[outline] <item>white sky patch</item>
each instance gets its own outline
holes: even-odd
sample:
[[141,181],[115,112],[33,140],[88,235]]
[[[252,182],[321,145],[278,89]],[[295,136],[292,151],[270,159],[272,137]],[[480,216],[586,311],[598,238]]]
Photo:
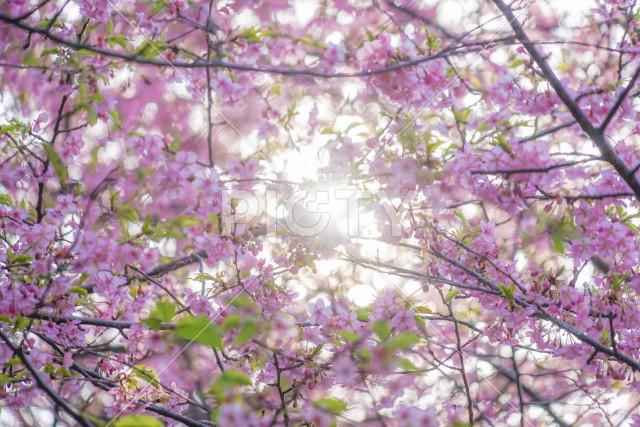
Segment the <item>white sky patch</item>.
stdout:
[[378,297],[376,292],[370,285],[359,284],[352,287],[348,292],[348,297],[350,301],[359,307],[365,307],[371,305]]

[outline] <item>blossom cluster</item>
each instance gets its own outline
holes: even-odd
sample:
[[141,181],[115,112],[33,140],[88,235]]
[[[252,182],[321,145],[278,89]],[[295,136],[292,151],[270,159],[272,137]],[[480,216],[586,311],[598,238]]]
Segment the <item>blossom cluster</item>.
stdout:
[[[640,127],[638,123],[638,8],[634,2],[603,0],[587,11],[562,11],[555,2],[458,1],[462,13],[452,17],[450,1],[291,1],[97,0],[50,1],[10,0],[0,4],[0,422],[28,423],[34,407],[68,425],[313,426],[353,425],[424,426],[451,425],[638,425],[640,350]],[[269,220],[296,213],[259,205],[262,220],[225,223],[225,215],[243,210],[229,192],[292,194],[310,186],[323,190],[364,189],[389,196],[378,203],[362,200],[357,216],[364,231],[355,235],[305,236]]]

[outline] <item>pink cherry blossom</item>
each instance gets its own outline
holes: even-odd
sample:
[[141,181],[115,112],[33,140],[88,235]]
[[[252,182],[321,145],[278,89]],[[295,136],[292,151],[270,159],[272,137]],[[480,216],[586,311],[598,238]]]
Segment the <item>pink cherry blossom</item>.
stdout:
[[325,301],[321,298],[314,303],[309,302],[306,308],[307,312],[310,316],[310,322],[314,324],[324,325],[328,322],[332,315],[331,307],[325,307]]
[[[8,0],[0,4],[0,391],[3,421],[24,423],[29,413],[67,425],[125,424],[286,426],[377,425],[400,426],[463,425],[640,425],[637,411],[640,363],[640,134],[638,106],[639,21],[635,2],[607,0],[561,8],[553,2],[462,1],[438,2],[330,0],[319,2],[248,0],[217,2],[174,0],[136,2]],[[331,193],[333,200],[304,200],[311,210],[330,212],[334,222],[319,235],[306,235],[287,223],[302,206],[285,203],[301,191]],[[227,195],[240,192],[255,197],[257,213],[239,218],[244,203]]]

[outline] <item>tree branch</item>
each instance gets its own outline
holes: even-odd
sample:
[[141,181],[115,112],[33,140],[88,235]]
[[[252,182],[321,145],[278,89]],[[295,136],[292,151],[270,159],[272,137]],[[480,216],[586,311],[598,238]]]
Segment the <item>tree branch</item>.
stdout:
[[604,133],[607,127],[615,115],[624,100],[632,89],[635,83],[640,76],[640,65],[636,70],[631,79],[623,91],[619,96],[616,101],[614,105],[609,112],[599,129],[600,133]]
[[529,53],[533,59],[540,68],[543,75],[555,91],[558,96],[563,102],[576,121],[597,147],[600,151],[604,160],[611,164],[621,177],[627,183],[634,193],[637,199],[640,200],[640,182],[631,172],[630,168],[626,164],[618,155],[613,148],[606,140],[603,132],[599,129],[595,128],[558,78],[547,62],[546,58],[529,38],[510,8],[501,0],[492,0],[508,20],[518,39]]
[[[50,321],[56,323],[71,323],[76,322],[80,324],[96,326],[119,329],[119,330],[130,329],[135,322],[104,319],[92,317],[65,316],[39,312],[35,312],[26,317],[34,319]],[[176,328],[174,324],[163,323],[158,327],[163,330],[172,330]]]
[[40,376],[38,372],[30,362],[22,350],[15,345],[1,330],[0,333],[0,337],[8,346],[20,359],[22,363],[31,374],[39,388],[45,392],[52,400],[57,405],[62,408],[83,427],[94,427],[93,423],[77,413],[75,409],[46,383]]
[[[612,348],[601,343],[595,339],[579,331],[571,325],[560,319],[550,315],[537,306],[523,299],[522,297],[514,295],[514,302],[524,308],[530,308],[534,310],[533,315],[539,319],[546,320],[550,322],[569,333],[582,342],[592,347],[596,350],[607,355],[628,366],[635,371],[640,371],[640,363],[628,355],[612,349]],[[460,269],[491,289],[495,291],[500,291],[499,287],[494,283],[477,272],[469,268],[457,261],[432,248],[428,252],[444,261]]]
[[165,58],[158,60],[136,54],[126,53],[104,49],[78,42],[71,41],[49,32],[44,28],[29,25],[5,14],[0,13],[0,21],[14,25],[30,33],[38,34],[60,44],[79,50],[87,50],[108,57],[117,58],[129,62],[160,67],[183,68],[223,68],[238,71],[256,72],[295,76],[304,76],[320,78],[340,78],[369,76],[383,74],[454,55],[462,55],[482,51],[491,46],[502,44],[506,41],[512,41],[512,37],[479,43],[475,45],[453,46],[431,55],[420,57],[372,70],[366,70],[349,73],[340,72],[336,73],[331,73],[316,71],[312,69],[289,69],[274,67],[264,67],[253,65],[226,62],[218,59],[209,61],[171,61]]

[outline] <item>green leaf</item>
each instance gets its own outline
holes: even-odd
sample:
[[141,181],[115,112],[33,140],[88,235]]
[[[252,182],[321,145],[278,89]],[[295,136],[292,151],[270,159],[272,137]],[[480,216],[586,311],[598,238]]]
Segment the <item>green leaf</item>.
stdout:
[[119,113],[118,111],[114,109],[115,110],[110,110],[108,113],[112,118],[114,122],[114,126],[113,131],[119,131],[121,127],[121,123]]
[[323,43],[318,42],[311,39],[307,37],[303,37],[298,39],[299,42],[307,44],[311,46],[322,48],[326,48],[326,45]]
[[356,127],[364,125],[364,123],[356,122],[352,123],[346,128],[346,129],[344,133],[348,133],[348,132]]
[[347,404],[343,401],[338,399],[330,398],[322,398],[314,403],[315,407],[324,409],[329,412],[335,415],[339,415],[343,413],[347,408]]
[[92,51],[93,50],[85,49],[80,49],[78,50],[72,54],[72,58],[77,61],[79,60],[83,60],[83,57],[94,57],[98,54],[97,53]]
[[17,330],[23,331],[27,329],[31,324],[31,320],[23,316],[21,316],[16,319],[14,323]]
[[410,360],[403,358],[400,361],[398,366],[406,371],[417,371],[418,369]]
[[[22,363],[22,359],[18,356],[15,356],[11,358],[7,364],[8,367],[14,366]],[[19,319],[23,319],[24,321],[24,317]]]
[[9,206],[13,205],[13,201],[12,197],[8,194],[0,194],[0,204],[4,205]]
[[12,131],[17,130],[22,128],[22,126],[20,125],[5,125],[0,127],[0,135],[3,135]]
[[510,142],[501,135],[497,135],[495,139],[495,144],[502,148],[505,152],[510,153],[512,153],[512,147]]
[[67,167],[62,162],[57,152],[52,145],[46,143],[42,144],[47,156],[47,158],[51,164],[62,187],[65,186],[68,175]]
[[150,415],[142,414],[136,414],[134,415],[128,415],[120,417],[113,423],[114,427],[163,427],[163,422],[159,419]]
[[239,314],[232,314],[226,317],[222,325],[222,330],[226,332],[232,329],[237,328],[239,329],[238,333],[235,339],[234,338],[234,343],[239,344],[245,343],[251,339],[254,335],[257,328],[254,321],[250,318],[245,321],[245,318]]
[[460,110],[462,111],[454,110],[454,114],[459,121],[462,122],[466,122],[471,112],[471,109],[467,108],[468,109]]
[[432,314],[434,313],[433,310],[428,307],[424,306],[415,306],[414,309],[416,313],[425,314]]
[[460,219],[465,227],[469,229],[470,225],[463,212],[459,210],[455,209],[457,210],[454,210],[455,215]]
[[619,205],[615,205],[614,207],[617,213],[618,217],[623,217],[624,215],[624,209],[623,207]]
[[563,238],[561,234],[560,233],[556,233],[552,235],[552,242],[554,250],[560,254],[564,254],[565,250],[565,248]]
[[448,302],[449,302],[456,296],[461,293],[460,291],[456,289],[453,289],[447,293],[445,297],[445,301]]
[[613,290],[616,292],[620,291],[622,285],[626,279],[626,275],[612,275],[613,286]]
[[158,381],[157,376],[154,370],[150,369],[145,366],[140,364],[141,365],[136,365],[135,364],[133,374],[142,379],[155,388],[160,389],[160,384]]
[[521,65],[525,63],[524,59],[520,58],[518,58],[511,62],[511,63],[509,66],[509,68],[516,68],[520,65]]
[[144,319],[141,321],[147,325],[147,326],[153,330],[160,330],[162,322],[158,319],[156,318],[151,317]]
[[394,349],[406,349],[410,346],[420,341],[420,338],[416,334],[405,332],[400,334],[393,339],[389,345],[389,348]]
[[233,342],[236,344],[243,344],[251,340],[255,334],[257,328],[255,324],[252,320],[248,320],[241,328]]
[[18,254],[14,254],[10,256],[7,257],[11,264],[25,264],[31,262],[33,259],[33,257],[29,255],[20,253]]
[[31,66],[39,66],[41,63],[39,58],[32,52],[27,52],[22,58],[22,65],[30,67]]
[[161,301],[157,303],[155,308],[151,314],[151,316],[160,320],[164,322],[170,322],[176,313],[176,305],[169,301]]
[[218,377],[209,390],[209,394],[220,394],[220,392],[223,392],[230,388],[234,387],[243,386],[249,386],[253,384],[250,378],[243,372],[239,370],[233,369],[227,369]]
[[227,331],[234,328],[238,328],[242,323],[242,317],[239,313],[235,313],[227,316],[224,320],[222,326],[222,330],[226,332]]
[[322,350],[324,346],[325,345],[321,344],[317,346],[316,346],[313,351],[311,355],[311,358],[315,357],[315,356],[319,355]]
[[222,335],[218,327],[214,323],[204,316],[195,317],[191,316],[179,319],[176,324],[176,331],[177,335],[185,339],[218,348],[223,348]]
[[254,27],[252,27],[244,30],[238,37],[244,39],[254,42],[260,42],[261,38],[261,30]]
[[150,11],[157,14],[161,12],[168,7],[168,3],[164,0],[156,0],[152,6],[151,5]]
[[88,97],[89,100],[95,101],[99,103],[103,103],[105,100],[104,95],[99,91],[97,90],[89,96]]
[[127,49],[127,40],[128,40],[124,35],[118,34],[119,35],[115,35],[107,37],[107,41],[109,44],[111,49],[113,49],[115,44],[119,45],[125,49]]
[[227,302],[229,305],[240,308],[255,308],[255,305],[253,301],[250,297],[245,295],[241,295]]
[[69,289],[70,294],[71,293],[75,293],[82,296],[88,296],[88,291],[84,288],[76,286],[74,286]]
[[433,154],[437,148],[438,148],[446,142],[439,140],[434,141],[436,142],[430,143],[430,138],[428,134],[424,139],[425,139],[425,150],[427,154]]
[[387,321],[386,320],[382,320],[374,323],[373,328],[373,330],[378,337],[383,340],[385,340],[389,337],[390,331],[390,329]]
[[320,132],[320,134],[336,134],[335,130],[329,127],[324,127]]
[[200,273],[196,275],[193,280],[202,282],[204,281],[211,280],[215,280],[215,277],[208,273]]
[[139,221],[139,216],[137,208],[133,206],[127,205],[123,205],[118,208],[118,217],[125,220],[129,222],[136,223]]
[[501,285],[500,283],[499,288],[502,294],[509,303],[514,303],[515,285],[513,282],[510,286]]
[[363,321],[365,322],[369,321],[369,312],[364,309],[357,309],[356,312],[357,318],[359,321]]
[[147,39],[141,44],[136,54],[137,55],[152,59],[156,57],[164,51],[166,48],[159,43],[155,41],[149,40]]
[[371,349],[367,348],[360,348],[355,351],[356,355],[362,359],[365,363],[369,363],[371,359]]
[[66,368],[62,367],[55,370],[54,373],[55,376],[61,376],[70,377],[72,376],[71,372]]
[[97,122],[97,115],[93,106],[86,104],[81,107],[86,111],[87,115],[87,119],[88,123],[92,126],[96,124]]
[[145,218],[142,228],[142,231],[145,236],[152,236],[154,233],[154,228],[151,224],[151,216],[147,215]]
[[629,228],[633,231],[638,235],[640,235],[640,232],[637,226],[630,221],[625,221],[623,224]]
[[341,331],[337,331],[337,335],[346,340],[347,342],[352,343],[356,342],[358,340],[359,336],[356,332],[349,330],[339,330]]
[[17,382],[21,380],[27,380],[29,377],[28,371],[24,370],[23,370],[16,373],[12,376],[10,376],[0,372],[0,386],[4,386],[5,385],[13,382]]

